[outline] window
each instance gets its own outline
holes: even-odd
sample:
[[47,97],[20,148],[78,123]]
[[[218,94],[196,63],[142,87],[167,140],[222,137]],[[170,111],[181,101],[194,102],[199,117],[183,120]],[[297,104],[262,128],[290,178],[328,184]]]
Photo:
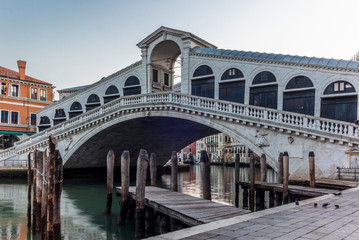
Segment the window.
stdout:
[[34,126],[36,125],[36,114],[31,114],[30,117],[30,124]]
[[40,117],[40,122],[38,128],[39,132],[40,132],[50,127],[51,127],[50,120],[47,116],[44,116]]
[[37,100],[37,95],[38,89],[36,88],[31,88],[31,99]]
[[325,89],[324,94],[321,100],[321,117],[338,120],[342,121],[353,122],[357,119],[357,105],[358,103],[356,91],[352,84],[348,82],[344,81],[337,81],[332,83]]
[[2,95],[6,95],[6,84],[7,83],[3,82],[1,84],[0,94]]
[[168,73],[164,73],[164,85],[169,86],[169,74]]
[[46,89],[40,89],[40,100],[42,101],[46,101],[47,100],[46,93]]
[[14,124],[18,124],[18,119],[19,121],[18,116],[18,112],[11,112],[11,123]]
[[66,115],[64,109],[56,109],[55,111],[55,115],[53,121],[54,125],[56,125],[64,121],[66,121]]
[[[275,76],[271,72],[265,71],[257,74],[253,80],[253,84],[252,82],[253,87],[250,88],[250,105],[258,106],[276,109],[277,107],[277,100],[278,84],[276,84],[276,80]],[[258,86],[256,86],[258,84],[262,84]]]
[[244,102],[245,80],[243,74],[240,70],[235,68],[232,68],[225,71],[221,78],[221,81],[219,85],[219,99],[222,100],[231,101],[233,102],[244,103]]
[[158,82],[158,70],[154,69],[153,70],[153,82]]
[[141,89],[140,82],[138,78],[134,76],[132,76],[128,78],[125,83],[124,86],[123,93],[124,91],[124,96],[134,95],[137,94],[141,94]]
[[18,97],[19,97],[19,85],[13,84],[11,86],[11,96]]
[[201,96],[203,97],[214,98],[214,78],[212,69],[208,66],[206,65],[202,65],[196,69],[193,75],[192,84],[192,95]]
[[312,81],[308,77],[302,76],[296,76],[290,80],[286,86],[285,90],[283,94],[283,110],[298,113],[310,115],[314,115],[315,90]]
[[8,123],[8,111],[6,111],[2,110],[1,113],[1,123]]
[[116,99],[116,98],[120,97],[119,92],[116,86],[112,85],[108,87],[105,93],[104,100],[104,102],[105,104]]
[[101,105],[100,98],[95,94],[91,94],[88,98],[86,106],[86,111],[89,111]]

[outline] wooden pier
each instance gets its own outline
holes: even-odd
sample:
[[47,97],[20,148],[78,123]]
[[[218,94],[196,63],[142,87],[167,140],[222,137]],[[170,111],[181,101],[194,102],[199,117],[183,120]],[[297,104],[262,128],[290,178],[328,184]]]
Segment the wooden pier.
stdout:
[[[338,190],[334,190],[321,188],[313,188],[302,186],[294,185],[290,185],[289,184],[288,189],[289,194],[306,197],[317,197],[338,192]],[[283,191],[283,184],[277,183],[272,183],[255,181],[255,189],[260,189],[260,190],[277,192],[282,193]],[[250,182],[248,181],[240,181],[239,183],[242,187],[243,188],[250,188]]]
[[[178,220],[190,226],[194,226],[215,221],[226,219],[250,213],[250,211],[233,207],[188,195],[156,187],[146,186],[145,191],[145,204],[156,211]],[[136,191],[136,187],[129,187],[129,194],[132,200],[135,200]],[[116,187],[117,196],[121,196],[121,187]]]

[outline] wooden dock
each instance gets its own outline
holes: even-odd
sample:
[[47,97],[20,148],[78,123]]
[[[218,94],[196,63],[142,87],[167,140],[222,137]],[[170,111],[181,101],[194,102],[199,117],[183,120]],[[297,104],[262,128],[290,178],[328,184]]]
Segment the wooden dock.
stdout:
[[[289,193],[295,195],[309,197],[317,197],[338,192],[338,190],[334,190],[321,188],[312,188],[304,186],[293,185],[289,185],[288,187],[289,189]],[[260,182],[256,181],[255,184],[255,189],[265,190],[266,191],[283,192],[283,184],[275,183]],[[240,181],[239,183],[242,187],[249,188],[250,188],[250,182],[248,181]]]
[[[153,208],[156,211],[176,219],[190,226],[194,226],[202,224],[225,219],[250,213],[250,211],[222,204],[180,193],[156,187],[146,186],[145,190],[146,206]],[[129,194],[131,199],[135,200],[136,191],[136,187],[129,187]],[[121,187],[116,187],[116,192],[119,197],[121,194]]]

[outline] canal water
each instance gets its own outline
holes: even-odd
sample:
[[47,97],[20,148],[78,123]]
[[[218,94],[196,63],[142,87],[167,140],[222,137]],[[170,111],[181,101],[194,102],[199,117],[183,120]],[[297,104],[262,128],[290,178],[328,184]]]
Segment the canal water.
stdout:
[[[61,203],[62,239],[68,240],[75,239],[84,239],[88,240],[101,239],[111,240],[120,239],[134,239],[134,220],[130,220],[124,225],[120,226],[116,224],[119,211],[119,198],[114,194],[113,199],[112,214],[109,216],[104,215],[105,202],[106,196],[106,182],[103,178],[87,177],[88,178],[70,179],[65,179],[63,183],[63,189]],[[27,239],[40,239],[39,236],[30,236],[27,226],[27,188],[26,181],[22,180],[1,180],[0,185],[0,240]],[[212,200],[218,202],[230,205],[234,205],[234,167],[211,166],[211,176]],[[193,165],[189,170],[179,171],[179,192],[199,197],[201,197],[200,169],[199,165]],[[170,174],[164,174],[157,179],[159,187],[170,189]],[[249,168],[240,168],[240,180],[248,180],[249,174]],[[275,172],[271,169],[267,169],[267,176],[268,182],[275,182],[277,177]],[[259,180],[259,169],[256,169],[256,180]],[[114,186],[119,186],[120,182],[116,181]],[[131,185],[135,185],[134,178]]]

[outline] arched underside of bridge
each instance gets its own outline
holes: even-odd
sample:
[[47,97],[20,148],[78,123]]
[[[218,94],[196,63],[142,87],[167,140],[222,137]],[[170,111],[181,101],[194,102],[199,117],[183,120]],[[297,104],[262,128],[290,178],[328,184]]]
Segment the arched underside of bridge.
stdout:
[[178,151],[182,148],[199,139],[219,132],[215,129],[189,120],[167,117],[141,117],[114,124],[99,132],[90,138],[77,149],[69,158],[65,164],[65,168],[106,167],[106,157],[109,149],[114,149],[116,158],[116,165],[120,165],[120,157],[123,150],[130,150],[131,164],[135,165],[140,149],[146,149],[149,154],[153,152],[157,154],[158,164],[164,164],[170,157],[172,151]]

